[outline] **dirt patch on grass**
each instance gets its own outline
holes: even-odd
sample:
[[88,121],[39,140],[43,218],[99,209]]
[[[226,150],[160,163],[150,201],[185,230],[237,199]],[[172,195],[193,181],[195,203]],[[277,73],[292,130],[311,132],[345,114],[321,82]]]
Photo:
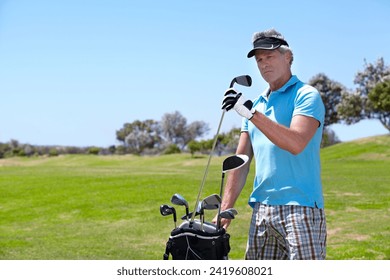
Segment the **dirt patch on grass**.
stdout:
[[361,241],[365,241],[369,239],[370,237],[369,235],[365,235],[353,234],[348,234],[344,236],[346,237],[345,238],[352,240]]
[[16,158],[12,158],[10,159],[1,159],[0,162],[0,167],[9,166],[18,166],[21,164],[14,159]]
[[330,228],[332,229],[327,229],[327,235],[330,236],[336,236],[338,233],[342,231],[342,228]]
[[357,158],[357,159],[368,160],[385,160],[389,158],[390,156],[390,155],[385,153],[381,154],[375,153],[366,153],[358,157]]
[[345,192],[344,193],[340,193],[337,195],[346,196],[360,196],[363,194],[359,193]]
[[7,166],[35,166],[46,162],[54,158],[51,158],[47,156],[42,156],[38,157],[30,158],[17,157],[2,159],[0,159],[0,167]]
[[343,234],[343,228],[337,227],[339,228],[332,228],[327,230],[327,234],[329,239],[337,239],[338,237],[343,239],[359,241],[365,241],[370,239],[370,236],[368,235],[351,233],[349,234]]

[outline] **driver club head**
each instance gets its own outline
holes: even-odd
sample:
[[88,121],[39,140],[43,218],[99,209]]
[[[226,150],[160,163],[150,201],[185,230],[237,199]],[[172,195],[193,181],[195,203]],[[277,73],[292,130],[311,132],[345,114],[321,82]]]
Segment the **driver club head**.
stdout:
[[222,172],[225,173],[231,170],[237,169],[243,166],[249,159],[249,158],[247,155],[243,154],[238,154],[236,155],[230,156],[226,158],[223,162]]
[[234,77],[230,84],[230,87],[233,87],[235,83],[236,83],[243,86],[250,87],[252,84],[252,80],[250,76],[248,75],[241,75],[241,76]]

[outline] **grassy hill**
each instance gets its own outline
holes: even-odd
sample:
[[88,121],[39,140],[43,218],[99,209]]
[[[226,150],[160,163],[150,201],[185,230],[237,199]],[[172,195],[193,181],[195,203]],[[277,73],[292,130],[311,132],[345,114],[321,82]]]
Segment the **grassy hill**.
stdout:
[[390,135],[366,138],[333,146],[322,150],[322,162],[324,191],[328,224],[328,257],[334,259],[390,259]]
[[[193,209],[197,193],[207,160],[207,156],[192,158],[187,154],[153,157],[121,156],[101,156],[71,155],[47,158],[13,158],[0,160],[0,259],[161,259],[169,234],[173,227],[172,217],[162,217],[159,212],[159,205],[168,203],[172,194],[179,193],[186,197]],[[328,259],[390,259],[390,135],[385,135],[336,145],[322,150],[323,183],[328,224]],[[229,229],[232,249],[230,255],[231,259],[243,259],[251,210],[246,203],[250,192],[254,169],[252,168],[247,184],[236,205],[239,215]],[[219,192],[222,162],[225,157],[215,157],[212,162],[202,197]],[[177,207],[178,216],[184,215],[184,208]],[[206,212],[206,220],[215,216],[213,212]]]

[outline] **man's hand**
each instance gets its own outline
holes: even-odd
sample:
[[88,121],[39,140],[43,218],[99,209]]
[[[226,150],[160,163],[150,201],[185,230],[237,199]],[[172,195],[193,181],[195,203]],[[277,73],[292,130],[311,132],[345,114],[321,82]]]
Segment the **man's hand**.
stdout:
[[222,103],[222,109],[228,111],[232,109],[233,108],[237,113],[243,117],[247,118],[249,121],[252,117],[256,110],[252,109],[253,104],[251,100],[245,100],[244,95],[243,97],[242,93],[238,92],[233,88],[229,88],[225,93],[224,95],[224,99]]
[[[229,226],[232,220],[223,218],[220,221],[220,226],[226,230]],[[217,214],[212,221],[213,224],[217,225],[218,214]]]

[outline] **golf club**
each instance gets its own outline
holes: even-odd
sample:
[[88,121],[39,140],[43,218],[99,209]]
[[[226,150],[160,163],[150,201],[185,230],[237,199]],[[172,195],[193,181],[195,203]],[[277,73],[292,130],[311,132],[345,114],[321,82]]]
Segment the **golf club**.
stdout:
[[[180,218],[183,220],[187,220],[191,219],[191,218],[193,214],[193,212],[191,212],[187,215],[184,215]],[[201,213],[197,212],[196,211],[195,216],[197,216]]]
[[[200,217],[200,228],[203,232],[204,215],[204,210],[202,201],[201,200],[198,204],[197,211],[199,213]],[[192,226],[191,222],[190,225]]]
[[[221,203],[221,197],[217,194],[213,194],[203,199],[202,203],[203,213],[204,216],[204,210],[209,210],[220,209]],[[202,229],[203,231],[203,228]]]
[[238,213],[236,209],[232,208],[229,208],[222,211],[218,214],[217,221],[217,232],[220,228],[221,224],[221,220],[222,218],[231,220],[235,218],[235,214],[236,216]]
[[[224,183],[225,174],[229,171],[231,171],[237,169],[241,167],[248,162],[249,158],[247,155],[241,154],[236,154],[238,155],[233,155],[228,157],[223,161],[222,170],[222,175],[220,189],[220,197],[222,198],[223,193]],[[219,230],[220,226],[220,217],[219,219],[220,214],[220,210],[219,208],[217,223],[217,227]]]
[[[208,160],[201,183],[195,205],[195,208],[193,212],[196,212],[196,208],[200,200],[200,199],[205,182],[207,176],[210,163],[218,138],[219,132],[221,127],[225,112],[223,109],[222,113],[216,133],[214,139],[210,154]],[[250,87],[252,84],[252,80],[250,76],[248,75],[242,75],[234,78],[232,80],[230,84],[230,88],[234,86],[235,82],[236,83],[243,86]],[[195,215],[192,216],[189,226],[192,227]]]
[[177,193],[173,195],[171,199],[171,202],[176,205],[185,206],[186,213],[187,219],[188,221],[189,212],[189,208],[188,203],[184,198],[184,197]]
[[220,216],[220,218],[230,219],[234,219],[235,217],[238,213],[236,209],[232,208],[228,208],[228,209],[221,211]]
[[[192,218],[194,212],[190,212],[188,215],[184,215],[180,218],[183,220],[187,220]],[[196,209],[195,216],[197,216],[201,214],[201,201],[200,203],[199,201],[198,206]]]
[[237,169],[241,167],[247,162],[248,162],[249,158],[247,155],[243,154],[236,154],[238,155],[233,155],[228,157],[223,161],[222,170],[222,176],[220,190],[220,197],[222,197],[223,187],[225,174],[229,171],[231,171]]
[[221,202],[221,197],[217,194],[213,194],[203,199],[202,204],[203,209],[211,210],[212,209],[217,209],[219,206]]
[[248,75],[242,75],[234,78],[233,79],[230,84],[230,88],[234,86],[235,82],[236,83],[240,85],[250,87],[252,84],[252,80],[250,76]]
[[176,223],[177,221],[176,212],[175,208],[166,204],[164,204],[160,206],[160,212],[162,216],[167,216],[173,214],[174,225],[176,229],[177,225]]

